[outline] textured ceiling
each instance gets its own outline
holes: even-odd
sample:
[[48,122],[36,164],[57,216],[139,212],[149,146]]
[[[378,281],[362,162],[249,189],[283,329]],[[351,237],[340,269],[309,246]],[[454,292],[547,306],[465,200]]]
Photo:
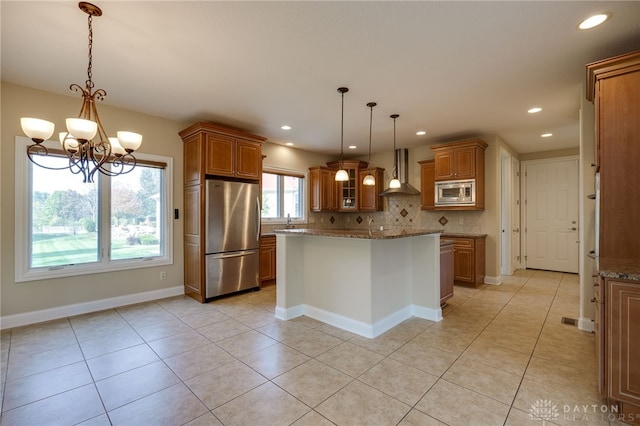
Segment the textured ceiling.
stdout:
[[[277,143],[294,142],[296,147],[327,153],[340,150],[340,86],[346,86],[344,143],[357,145],[356,155],[367,154],[369,132],[369,101],[378,102],[373,111],[373,153],[392,150],[393,122],[389,115],[397,112],[397,147],[408,147],[495,133],[521,154],[579,146],[579,108],[587,63],[640,49],[640,1],[495,2],[362,2],[288,1],[268,2],[114,1],[97,3],[103,10],[103,16],[94,18],[93,79],[97,87],[108,91],[107,104],[182,121],[211,121],[237,127],[262,135]],[[70,83],[83,83],[86,78],[87,54],[87,16],[78,9],[77,2],[1,1],[2,80],[66,95]],[[579,31],[576,24],[591,14],[605,11],[613,14],[610,20],[593,30]],[[544,109],[534,116],[525,112],[534,105]],[[291,131],[280,130],[282,124],[293,126]],[[426,136],[415,136],[418,130],[426,130]],[[539,135],[548,132],[554,136],[543,139]]]

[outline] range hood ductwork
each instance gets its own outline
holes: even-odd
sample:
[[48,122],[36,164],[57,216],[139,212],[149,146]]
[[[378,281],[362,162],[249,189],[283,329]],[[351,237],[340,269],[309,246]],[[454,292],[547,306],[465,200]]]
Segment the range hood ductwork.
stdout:
[[397,166],[397,175],[401,184],[399,188],[389,188],[379,194],[380,196],[403,195],[421,195],[418,190],[408,183],[408,148],[395,149],[395,163]]

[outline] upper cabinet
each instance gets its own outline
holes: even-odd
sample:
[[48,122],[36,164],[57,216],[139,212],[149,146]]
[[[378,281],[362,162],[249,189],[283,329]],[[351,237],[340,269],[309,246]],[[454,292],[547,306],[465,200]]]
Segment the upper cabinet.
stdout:
[[310,208],[310,210],[315,212],[328,211],[333,211],[337,210],[337,198],[335,179],[335,170],[321,166],[316,166],[309,169]]
[[[382,190],[384,168],[367,168],[367,163],[362,161],[344,160],[342,165],[349,175],[349,181],[335,182],[335,173],[340,167],[340,161],[328,162],[326,167],[322,166],[311,167],[309,183],[310,187],[310,210],[315,212],[328,211],[336,211],[349,212],[382,210],[383,205],[379,194]],[[363,186],[362,181],[369,172],[376,178],[376,184],[372,186]]]
[[630,232],[630,226],[636,222],[640,213],[640,199],[637,195],[640,191],[640,146],[638,142],[640,137],[640,51],[587,65],[588,99],[595,101],[596,145],[595,159],[599,170],[600,180],[599,257],[640,259],[640,239],[636,232]]
[[[447,144],[432,145],[430,148],[434,151],[434,160],[419,161],[421,170],[421,210],[484,210],[484,198],[485,198],[485,150],[488,145],[480,139],[463,140],[463,141],[448,143]],[[462,193],[459,201],[456,193],[463,190],[459,189],[458,186],[466,185],[466,190],[474,195]],[[475,183],[470,182],[449,182],[449,181],[469,181],[474,179]],[[462,200],[462,195],[466,194],[467,199]],[[445,200],[445,197],[450,197],[449,200]]]
[[252,180],[260,180],[262,171],[262,144],[267,138],[208,123],[197,123],[179,133],[184,142],[185,185],[200,184],[207,175],[238,178]]
[[434,153],[435,163],[435,180],[440,181],[447,180],[480,179],[484,180],[484,152],[487,146],[485,142],[480,139],[471,139],[458,142],[430,146]]
[[419,162],[421,170],[421,210],[435,210],[435,160],[425,160]]
[[[357,178],[359,206],[359,211],[383,211],[383,201],[379,194],[382,192],[382,185],[384,177],[384,169],[380,168],[370,168],[366,169],[360,169]],[[373,175],[375,179],[375,185],[364,185],[362,180],[369,174]]]

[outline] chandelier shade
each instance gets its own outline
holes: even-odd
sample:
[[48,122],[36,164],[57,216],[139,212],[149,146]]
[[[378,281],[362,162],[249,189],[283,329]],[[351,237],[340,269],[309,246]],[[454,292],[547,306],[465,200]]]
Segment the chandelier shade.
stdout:
[[[88,40],[89,60],[84,88],[77,84],[72,84],[69,89],[82,95],[83,101],[78,117],[66,119],[66,132],[59,132],[59,138],[62,149],[68,160],[68,166],[54,168],[38,163],[38,157],[50,155],[49,150],[44,142],[53,135],[55,126],[52,122],[36,118],[26,117],[21,118],[22,131],[35,143],[27,147],[27,155],[30,161],[40,167],[56,170],[68,169],[72,174],[81,174],[85,183],[94,181],[95,172],[99,172],[107,176],[115,176],[131,172],[136,167],[136,159],[133,154],[141,145],[142,135],[128,131],[117,131],[117,138],[109,138],[101,123],[95,102],[104,100],[107,94],[103,89],[94,89],[92,78],[92,58],[93,36],[92,25],[93,17],[102,15],[101,9],[91,3],[81,2],[77,5],[88,17]],[[51,155],[61,155],[57,152]]]
[[55,126],[54,123],[44,120],[36,118],[27,117],[23,117],[21,120],[21,127],[24,133],[30,138],[35,141],[43,141],[49,139],[53,134]]

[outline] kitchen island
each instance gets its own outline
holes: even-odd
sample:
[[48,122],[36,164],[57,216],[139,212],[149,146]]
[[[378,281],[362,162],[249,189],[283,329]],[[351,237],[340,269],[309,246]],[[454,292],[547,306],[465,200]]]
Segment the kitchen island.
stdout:
[[277,243],[277,280],[275,317],[285,320],[304,315],[365,337],[374,338],[412,316],[438,321],[442,319],[440,304],[440,231],[432,230],[411,231],[407,232],[354,230],[289,229],[275,231]]

